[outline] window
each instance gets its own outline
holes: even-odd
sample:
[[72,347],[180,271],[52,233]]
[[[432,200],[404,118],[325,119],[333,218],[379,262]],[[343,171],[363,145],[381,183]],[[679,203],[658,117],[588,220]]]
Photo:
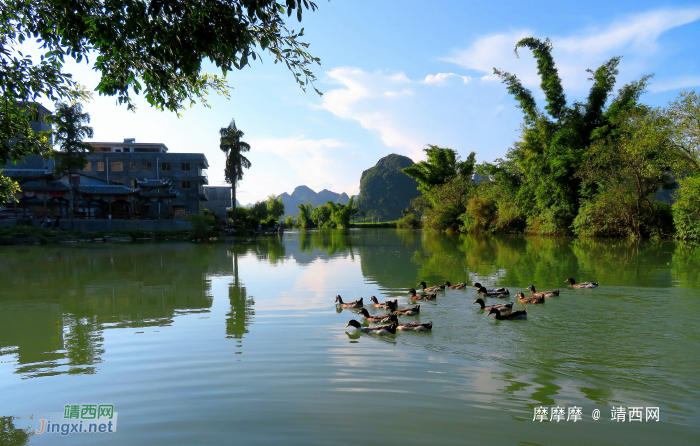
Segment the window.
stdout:
[[190,163],[182,163],[181,171],[190,171]]
[[83,171],[92,171],[92,163],[89,161],[88,161],[83,169]]
[[112,179],[111,184],[116,185],[124,185],[124,180],[113,180]]
[[149,161],[143,161],[142,166],[142,170],[147,171],[151,171],[152,169],[151,162]]
[[137,169],[137,163],[135,161],[131,161],[130,164],[130,170],[132,171],[136,171]]
[[111,171],[115,172],[119,172],[123,171],[123,162],[112,162],[111,165]]
[[185,189],[189,189],[191,186],[191,184],[189,180],[186,180],[182,181],[182,188]]
[[137,186],[136,181],[137,180],[133,179],[131,181],[131,188],[135,189]]
[[168,162],[163,162],[161,168],[162,171],[170,171],[171,169],[171,164]]
[[121,148],[116,148],[115,147],[114,152],[119,153],[121,153],[123,149]]
[[97,164],[98,168],[98,172],[99,171],[101,172],[105,170],[105,163],[103,162],[98,162]]

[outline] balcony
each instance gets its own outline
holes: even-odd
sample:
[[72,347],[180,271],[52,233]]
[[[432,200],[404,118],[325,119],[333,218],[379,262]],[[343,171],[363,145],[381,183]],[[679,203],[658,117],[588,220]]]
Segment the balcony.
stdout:
[[205,184],[208,185],[208,177],[206,173],[202,171],[200,171],[198,177],[199,180],[201,184]]

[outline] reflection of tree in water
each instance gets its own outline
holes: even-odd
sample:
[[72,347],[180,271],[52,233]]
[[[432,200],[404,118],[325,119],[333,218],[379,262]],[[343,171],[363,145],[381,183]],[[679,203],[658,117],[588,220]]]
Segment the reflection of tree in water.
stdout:
[[14,417],[0,417],[0,445],[7,446],[21,446],[29,444],[29,439],[33,433],[31,432],[31,428],[21,429],[14,426]]
[[[210,284],[205,278],[208,268],[220,269],[217,259],[230,269],[225,247],[198,245],[145,245],[62,248],[58,247],[40,247],[30,250],[19,250],[3,257],[4,266],[0,272],[0,279],[3,283],[3,295],[0,301],[0,349],[17,356],[16,372],[27,378],[63,374],[95,374],[104,352],[103,333],[105,329],[154,327],[172,324],[176,315],[209,311],[212,299],[208,292]],[[40,274],[33,266],[42,264]]]
[[[229,287],[229,298],[231,306],[230,312],[226,314],[226,331],[227,337],[232,338],[239,339],[238,344],[239,349],[242,345],[242,339],[244,334],[248,333],[248,325],[252,322],[252,318],[255,314],[253,309],[254,301],[252,297],[248,297],[246,288],[242,284],[239,279],[238,262],[238,254],[235,249],[232,253],[233,257],[233,281]],[[237,354],[243,353],[238,350]]]
[[299,232],[300,251],[309,253],[315,250],[324,251],[331,255],[346,252],[353,256],[352,247],[353,249],[353,232],[346,229],[321,229],[309,231],[303,230]]

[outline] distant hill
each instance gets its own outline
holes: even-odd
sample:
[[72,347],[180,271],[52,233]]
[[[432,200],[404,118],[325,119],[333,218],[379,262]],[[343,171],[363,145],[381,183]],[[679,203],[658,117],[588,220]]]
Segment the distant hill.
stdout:
[[305,185],[302,185],[295,188],[291,195],[287,193],[280,194],[277,198],[281,197],[285,207],[285,213],[283,219],[290,215],[297,217],[299,211],[298,204],[305,204],[309,202],[315,207],[320,205],[324,205],[329,201],[341,204],[348,204],[349,200],[349,196],[345,193],[337,193],[325,189],[317,193]]
[[410,205],[411,200],[420,195],[417,182],[405,174],[400,170],[415,164],[410,158],[396,154],[392,154],[380,159],[375,166],[363,172],[360,183],[360,193],[356,202],[358,208],[367,212],[374,211],[376,217],[383,221],[395,220],[402,217],[401,211]]

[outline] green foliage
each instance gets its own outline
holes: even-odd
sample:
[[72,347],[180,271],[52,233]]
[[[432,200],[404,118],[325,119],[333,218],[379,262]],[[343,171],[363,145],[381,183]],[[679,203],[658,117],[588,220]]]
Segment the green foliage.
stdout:
[[214,225],[214,221],[205,215],[198,215],[187,215],[185,219],[192,224],[192,229],[189,234],[190,237],[196,240],[203,240],[207,239],[215,234]]
[[59,146],[59,151],[54,151],[51,155],[56,161],[55,172],[61,176],[84,168],[87,162],[86,153],[91,153],[95,149],[89,144],[82,141],[93,137],[93,128],[85,124],[90,123],[90,115],[83,112],[82,104],[78,103],[69,104],[61,102],[55,102],[55,114],[46,117],[46,122],[54,126],[55,144]]
[[525,213],[530,232],[544,234],[567,233],[577,214],[582,198],[593,196],[597,192],[593,184],[587,189],[582,186],[582,179],[575,175],[584,161],[588,146],[595,140],[614,130],[613,118],[634,106],[639,96],[643,91],[648,77],[624,86],[605,110],[605,106],[614,86],[619,58],[613,58],[594,71],[589,70],[593,84],[586,102],[567,105],[559,76],[553,59],[551,41],[526,38],[517,43],[516,48],[527,48],[533,51],[546,100],[545,113],[538,110],[532,92],[523,87],[518,78],[513,74],[494,70],[518,102],[524,113],[522,139],[509,150],[506,160],[497,160],[496,164],[483,166],[484,173],[488,175],[513,197],[513,203]]
[[671,103],[667,110],[667,114],[672,126],[672,130],[671,141],[674,148],[682,155],[683,165],[679,166],[681,171],[688,170],[692,170],[695,174],[700,173],[700,96],[694,91],[689,92],[683,91],[674,102]]
[[420,220],[416,218],[415,214],[411,212],[403,217],[401,219],[397,220],[395,224],[397,228],[404,229],[414,229],[420,227]]
[[273,219],[278,220],[285,212],[285,207],[283,202],[281,198],[277,199],[274,195],[270,195],[267,200],[266,204],[268,217],[275,218]]
[[284,224],[286,227],[291,228],[295,226],[295,222],[294,218],[290,215],[285,219]]
[[443,185],[456,176],[460,176],[470,179],[474,173],[475,155],[473,151],[465,161],[461,161],[459,156],[456,151],[448,148],[443,148],[433,145],[429,145],[424,150],[427,156],[427,161],[422,161],[401,170],[408,176],[415,179],[419,184],[419,189],[424,193],[428,193],[435,187]]
[[[87,0],[46,0],[39,2],[27,0],[16,0],[2,7],[3,34],[12,36],[11,48],[30,36],[38,38],[49,59],[47,78],[62,87],[71,80],[60,77],[65,56],[70,56],[78,62],[93,56],[93,68],[102,75],[96,89],[101,95],[116,96],[118,102],[134,109],[131,93],[143,94],[151,106],[174,111],[182,109],[188,100],[192,105],[197,98],[206,104],[204,97],[209,89],[228,96],[225,76],[230,70],[243,68],[266,52],[272,55],[275,61],[286,65],[302,89],[316,80],[308,67],[321,61],[307,53],[308,44],[299,40],[304,34],[286,28],[284,13],[295,11],[300,22],[303,9],[316,10],[316,4],[306,0],[203,0],[196,2],[180,0],[153,1],[141,0],[116,0],[106,3]],[[225,78],[201,73],[208,60],[220,70]],[[49,91],[50,83],[39,79],[41,91]]]
[[680,181],[680,186],[675,195],[676,200],[672,207],[673,209],[673,218],[677,232],[677,236],[681,239],[700,241],[700,176],[690,176]]
[[414,206],[422,215],[423,228],[438,230],[458,230],[460,225],[460,216],[466,212],[468,202],[475,186],[469,177],[458,175],[452,177],[447,183],[433,186],[428,192],[413,201]]
[[15,182],[8,178],[2,175],[2,170],[0,170],[0,205],[1,205],[12,200],[16,193],[20,191],[19,185]]
[[300,211],[298,215],[298,223],[301,228],[306,228],[310,226],[312,222],[311,214],[313,209],[313,207],[310,202],[305,205],[303,204],[299,204],[298,207]]
[[411,200],[420,195],[417,182],[402,172],[402,169],[413,165],[413,161],[407,157],[395,154],[391,154],[381,159],[371,168],[363,171],[360,181],[360,192],[357,199],[357,208],[374,217],[385,221],[401,218],[401,210],[410,205]]
[[[247,169],[251,167],[251,162],[241,153],[250,151],[250,145],[241,139],[245,134],[236,127],[235,120],[232,120],[229,126],[220,129],[220,150],[226,155],[225,170],[225,179],[227,183],[231,184],[232,194],[232,201],[236,204],[236,188],[238,183],[243,177],[243,169]],[[237,214],[237,207],[233,207],[231,217],[232,221],[235,227]]]
[[611,129],[593,143],[586,154],[584,162],[577,175],[584,180],[584,185],[590,185],[598,192],[584,203],[573,225],[577,234],[589,236],[627,236],[640,237],[667,233],[670,213],[666,206],[653,201],[660,189],[671,189],[674,185],[671,176],[672,168],[678,158],[678,151],[671,150],[668,120],[660,110],[638,106],[610,119]]

